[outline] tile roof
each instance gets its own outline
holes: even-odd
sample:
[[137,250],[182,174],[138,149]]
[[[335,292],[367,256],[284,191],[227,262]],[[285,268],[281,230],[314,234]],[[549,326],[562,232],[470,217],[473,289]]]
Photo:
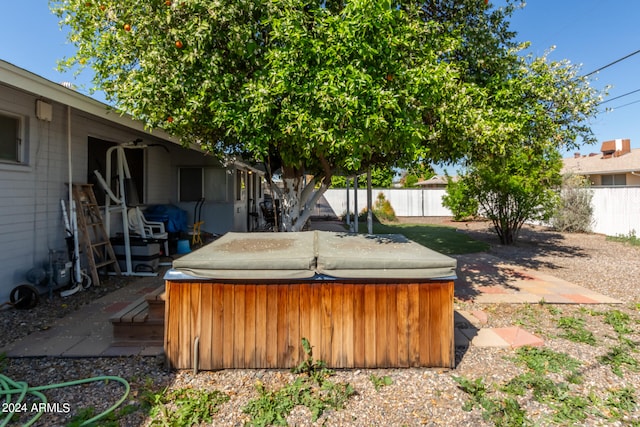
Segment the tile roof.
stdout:
[[563,159],[563,164],[562,173],[572,172],[578,174],[588,175],[626,173],[633,171],[640,172],[640,148],[638,149],[633,149],[628,153],[618,157],[603,158],[601,153],[594,155],[588,155]]

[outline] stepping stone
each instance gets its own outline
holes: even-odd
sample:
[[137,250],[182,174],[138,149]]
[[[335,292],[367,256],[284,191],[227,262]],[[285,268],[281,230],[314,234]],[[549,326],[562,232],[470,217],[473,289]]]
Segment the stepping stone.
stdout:
[[506,328],[494,328],[493,331],[508,343],[510,347],[516,349],[525,346],[530,346],[539,347],[544,345],[544,341],[538,337],[530,333],[519,327],[510,327]]

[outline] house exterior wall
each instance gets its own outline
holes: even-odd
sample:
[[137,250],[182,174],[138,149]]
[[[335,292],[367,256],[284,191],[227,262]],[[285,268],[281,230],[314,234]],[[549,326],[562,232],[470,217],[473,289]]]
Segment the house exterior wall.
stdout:
[[[39,120],[36,116],[36,101],[44,97],[0,82],[0,112],[20,117],[23,125],[22,140],[24,151],[22,164],[0,162],[0,287],[0,303],[8,301],[11,290],[21,283],[27,283],[26,272],[34,267],[48,267],[49,250],[59,251],[60,257],[67,258],[64,228],[60,200],[68,200],[67,184],[69,180],[68,133],[67,114],[71,113],[71,169],[74,183],[86,183],[89,174],[87,161],[89,137],[116,143],[125,143],[141,138],[144,144],[160,144],[167,148],[149,146],[144,153],[144,204],[174,204],[186,210],[192,219],[193,205],[178,203],[178,167],[188,165],[198,165],[214,168],[221,168],[216,160],[197,151],[186,149],[174,143],[144,131],[138,124],[132,121],[130,127],[119,120],[112,121],[49,99],[43,100],[52,106],[52,121]],[[206,224],[203,230],[221,233],[228,231],[233,227],[233,200],[223,198],[204,206],[202,214]],[[122,230],[121,217],[112,217],[111,235]],[[233,194],[233,180],[225,184],[227,194]],[[37,85],[42,83],[37,77],[31,77]],[[50,84],[57,91],[56,85],[45,81],[44,86]],[[81,96],[73,93],[72,98]]]
[[2,201],[0,211],[0,302],[8,301],[11,289],[20,282],[25,282],[25,273],[34,266],[42,266],[48,259],[49,249],[62,250],[65,246],[60,200],[67,191],[64,183],[68,181],[66,145],[66,110],[60,105],[53,105],[53,120],[49,122],[38,120],[35,116],[36,97],[27,95],[8,87],[0,85],[0,110],[19,115],[22,119],[23,130],[22,141],[24,151],[23,164],[0,163],[0,197]]
[[[625,173],[626,186],[640,186],[640,176],[629,173]],[[589,178],[593,186],[602,186],[602,175],[590,175]]]

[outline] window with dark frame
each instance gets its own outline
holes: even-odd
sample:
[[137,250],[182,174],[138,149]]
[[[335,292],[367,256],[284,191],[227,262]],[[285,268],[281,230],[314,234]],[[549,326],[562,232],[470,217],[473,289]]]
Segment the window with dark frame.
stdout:
[[20,163],[22,162],[21,149],[21,121],[19,117],[7,115],[0,113],[0,161]]
[[624,174],[616,174],[614,175],[602,175],[601,178],[601,185],[606,186],[625,186],[626,184],[626,175]]
[[179,169],[179,202],[188,202],[199,201],[203,196],[203,168],[199,167],[183,167]]

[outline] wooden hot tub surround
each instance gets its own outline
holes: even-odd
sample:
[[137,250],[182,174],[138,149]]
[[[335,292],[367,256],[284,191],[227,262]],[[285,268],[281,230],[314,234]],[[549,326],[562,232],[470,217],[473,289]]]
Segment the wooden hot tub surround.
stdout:
[[[260,267],[247,273],[219,267],[231,266],[215,248],[251,247],[251,236],[225,236],[214,243],[208,253],[200,253],[182,263],[176,262],[166,278],[165,327],[165,352],[170,366],[180,369],[196,368],[207,370],[231,368],[290,368],[299,365],[306,358],[302,346],[302,338],[307,338],[313,347],[314,359],[323,361],[333,368],[436,367],[450,368],[454,366],[453,276],[437,277],[415,277],[404,269],[371,269],[370,264],[349,273],[345,267],[349,264],[340,250],[331,250],[330,255],[341,259],[332,267],[331,260],[322,258],[322,248],[330,248],[334,237],[345,238],[338,233],[322,234],[319,245],[317,232],[306,232],[301,245],[294,244],[289,248],[295,252],[297,266],[306,265],[309,253],[300,249],[310,243],[314,269],[305,274],[302,269],[279,274],[287,278],[274,277],[262,269],[269,261],[258,261],[254,266]],[[436,253],[405,239],[383,249],[394,249],[398,243],[406,250],[428,253],[437,274],[455,271],[455,260]],[[207,258],[212,254],[219,255],[218,263],[212,262],[211,277],[193,276],[180,270],[204,272],[197,257]],[[378,245],[379,241],[365,241],[362,236],[356,240],[339,240],[340,244],[347,243],[347,251],[353,251],[352,244]],[[339,269],[344,277],[328,276],[326,267]],[[425,265],[414,265],[420,276],[425,276]],[[379,265],[374,256],[367,255],[368,260]],[[407,266],[413,262],[405,259],[400,265]],[[282,271],[283,264],[278,264],[274,270]],[[232,276],[243,275],[250,279]],[[257,239],[264,239],[262,232]]]

